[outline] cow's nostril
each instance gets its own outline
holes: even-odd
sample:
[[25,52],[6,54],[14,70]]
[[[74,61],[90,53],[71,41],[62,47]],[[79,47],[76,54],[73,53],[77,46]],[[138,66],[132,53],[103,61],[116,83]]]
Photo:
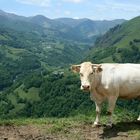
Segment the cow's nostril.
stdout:
[[88,85],[82,85],[83,89],[89,89],[91,87]]

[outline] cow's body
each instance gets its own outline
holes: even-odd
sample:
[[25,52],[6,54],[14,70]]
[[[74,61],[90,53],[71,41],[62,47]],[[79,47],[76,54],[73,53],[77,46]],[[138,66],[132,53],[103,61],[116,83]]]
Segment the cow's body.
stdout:
[[[102,66],[100,67],[104,70],[101,73],[97,74],[98,78],[100,79],[98,85],[94,85],[94,83],[92,83],[93,90],[95,90],[100,94],[102,95],[103,93],[108,99],[108,96],[115,95],[121,98],[128,99],[137,98],[139,97],[140,99],[140,64],[101,64]],[[91,91],[92,93],[92,90]]]
[[[89,62],[85,62],[77,66],[78,65],[74,65],[72,69],[80,73],[81,77],[81,89],[85,89],[90,91],[91,99],[95,101],[97,115],[94,124],[97,125],[99,124],[99,117],[101,109],[101,105],[103,101],[107,100],[109,104],[108,109],[110,116],[111,117],[117,100],[118,98],[131,99],[136,98],[140,98],[140,64],[103,64],[97,65],[99,64],[93,64]],[[110,124],[112,124],[111,118],[110,119]],[[138,119],[139,121],[140,119],[140,115]],[[75,69],[76,67],[80,69]]]

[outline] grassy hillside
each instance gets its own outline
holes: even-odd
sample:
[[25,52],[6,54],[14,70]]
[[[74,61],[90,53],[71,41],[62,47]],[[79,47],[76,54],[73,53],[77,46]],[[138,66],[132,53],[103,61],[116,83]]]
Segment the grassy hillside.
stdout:
[[[94,63],[118,63],[140,63],[140,31],[139,33],[140,27],[140,17],[136,17],[136,18],[117,26],[111,29],[104,35],[97,39],[94,46],[89,51],[89,52],[84,60],[85,61],[91,61]],[[126,107],[130,110],[138,113],[140,108],[139,100],[133,100],[129,101],[119,100],[117,103],[118,105],[122,107]]]
[[[132,139],[136,140],[140,139],[140,129],[139,125],[140,125],[138,122],[134,122],[132,118],[134,118],[135,114],[125,110],[122,113],[122,109],[117,109],[114,115],[114,124],[113,128],[108,128],[104,125],[103,126],[96,128],[92,127],[93,119],[95,119],[95,115],[81,115],[73,117],[65,118],[47,118],[29,119],[20,118],[22,119],[4,120],[0,120],[0,134],[1,132],[0,138],[3,139],[18,139],[22,140],[27,139],[44,139],[71,140],[85,140],[90,139],[94,140],[98,139],[100,140],[105,139],[109,139],[114,140],[112,139],[118,140],[122,139],[123,140],[127,139],[128,140],[132,140]],[[107,116],[103,115],[101,121],[104,124],[107,122]],[[129,119],[129,124],[128,122]]]
[[[78,102],[74,101],[73,105],[71,105],[72,99],[74,95],[77,99],[79,95],[75,94],[74,90],[75,88],[78,94],[80,92],[78,88],[76,89],[76,85],[73,85],[75,78],[70,82],[68,81],[70,74],[63,75],[65,69],[61,68],[68,66],[73,63],[80,61],[86,52],[86,50],[90,47],[89,43],[81,43],[77,41],[70,41],[70,39],[63,38],[59,31],[52,29],[46,29],[40,25],[31,22],[28,18],[6,13],[0,10],[0,19],[2,20],[0,28],[0,101],[1,99],[0,108],[0,117],[3,118],[25,117],[56,116],[67,116],[71,113],[77,110],[86,96],[83,95]],[[72,88],[65,88],[66,84],[67,83],[71,84]],[[68,102],[67,106],[63,106]]]
[[44,36],[37,34],[36,34],[29,32],[21,32],[13,30],[9,28],[0,28],[1,35],[0,36],[0,43],[1,47],[0,52],[7,57],[14,59],[19,58],[19,55],[23,53],[25,55],[29,55],[27,54],[34,55],[39,58],[38,59],[39,61],[47,63],[50,65],[55,66],[59,63],[59,67],[60,65],[62,66],[67,64],[72,63],[75,61],[77,61],[82,58],[82,54],[84,54],[86,49],[91,45],[87,45],[85,49],[85,45],[82,43],[74,43],[67,41],[69,40],[57,41],[57,39],[55,37],[50,40],[49,40],[48,36]]
[[[67,93],[65,87],[65,80],[67,83],[69,78],[65,78],[61,76],[61,72],[63,74],[64,70],[63,67],[69,66],[69,64],[74,63],[79,60],[83,57],[88,45],[87,45],[85,49],[85,44],[81,43],[71,42],[67,40],[58,40],[54,37],[49,40],[48,36],[43,36],[37,33],[27,32],[14,30],[10,28],[1,27],[0,30],[1,34],[0,35],[0,101],[1,99],[0,108],[0,118],[11,118],[24,116],[27,117],[35,116],[33,117],[48,116],[64,116],[70,114],[72,110],[76,110],[82,101],[81,99],[77,106],[75,101],[72,108],[70,103],[60,112],[62,106],[67,103],[70,98],[71,98],[71,102],[74,94],[77,95],[73,92],[71,96],[70,94],[75,88],[75,86]],[[60,104],[58,105],[56,101],[60,101]],[[53,84],[58,87],[57,88],[53,87]],[[70,96],[68,100],[66,94]],[[83,99],[88,97],[82,96]],[[68,77],[69,73],[65,75]],[[66,93],[63,95],[62,91]],[[67,110],[66,115],[64,112]],[[56,95],[60,93],[60,96]],[[55,101],[56,105],[54,107]],[[72,80],[71,85],[73,81]]]
[[96,40],[95,46],[91,49],[87,57],[87,59],[91,60],[94,62],[99,62],[97,63],[104,62],[125,62],[139,63],[140,61],[140,34],[139,32],[140,28],[139,23],[140,25],[140,17],[136,17],[136,18],[115,27],[111,29],[104,35]]
[[[80,114],[90,116],[90,114],[95,115],[95,105],[90,99],[89,94],[86,94],[80,91],[80,81],[78,76],[73,74],[68,70],[70,65],[74,63],[79,63],[85,56],[85,55],[90,47],[91,49],[87,59],[92,60],[95,62],[125,62],[129,60],[133,60],[130,62],[139,62],[139,39],[135,33],[139,28],[137,21],[139,17],[116,27],[111,29],[102,37],[97,40],[95,46],[97,48],[91,48],[90,43],[85,41],[81,42],[74,37],[76,41],[73,41],[67,36],[63,38],[63,34],[51,28],[51,32],[40,25],[33,25],[30,31],[30,29],[26,24],[30,21],[22,17],[17,17],[16,15],[12,15],[12,19],[20,21],[20,22],[17,30],[12,21],[8,25],[0,27],[0,100],[0,118],[9,118],[32,117],[58,117],[56,118],[64,117],[75,116]],[[127,111],[131,110],[136,115],[138,115],[139,108],[133,107],[139,104],[135,100],[131,102],[118,102],[118,106],[123,106]],[[87,30],[83,30],[85,27],[89,32],[91,25],[94,28],[91,21],[87,20],[81,22],[79,26],[76,30],[75,35],[82,31],[87,37],[88,33]],[[29,23],[30,25],[34,24],[34,20],[38,20],[38,18],[44,20],[43,16],[37,16],[33,21]],[[20,31],[22,20],[24,20],[24,27]],[[73,29],[77,27],[79,23],[77,24],[73,23]],[[103,108],[104,115],[106,111],[106,103]],[[136,29],[129,30],[133,27]],[[125,46],[120,44],[128,44]],[[11,13],[10,18],[7,20],[11,20]]]
[[[0,117],[3,118],[8,118],[31,117],[58,117],[56,118],[75,116],[79,114],[88,116],[91,115],[95,116],[95,107],[94,103],[90,99],[89,93],[85,93],[80,90],[80,81],[78,77],[65,70],[63,75],[60,70],[60,72],[56,71],[57,72],[48,72],[46,71],[42,76],[38,71],[30,73],[23,78],[19,79],[8,89],[0,94],[1,103],[0,106],[1,110],[0,111]],[[131,101],[132,102],[127,101],[123,101],[119,100],[117,104],[120,108],[120,112],[118,112],[118,116],[122,110],[122,115],[124,111],[125,110],[135,115],[136,116],[131,118],[135,120],[138,115],[139,111],[139,101],[135,100]],[[105,103],[102,110],[103,114],[106,114],[106,105]],[[118,108],[115,109],[118,110]],[[128,118],[129,120],[129,115]]]
[[[49,42],[45,40],[46,38],[39,35],[27,32],[16,31],[12,29],[8,28],[1,28],[0,31],[1,32],[0,39],[0,58],[1,56],[0,63],[0,98],[1,102],[0,107],[0,117],[2,118],[27,117],[55,116],[56,117],[68,116],[73,113],[74,114],[81,107],[86,106],[86,104],[92,104],[89,100],[87,95],[82,94],[77,83],[79,83],[77,79],[68,72],[68,68],[64,69],[62,68],[65,66],[80,60],[85,51],[83,44],[74,43],[68,42],[70,41]],[[72,98],[75,97],[75,100]],[[89,103],[86,102],[89,101]]]

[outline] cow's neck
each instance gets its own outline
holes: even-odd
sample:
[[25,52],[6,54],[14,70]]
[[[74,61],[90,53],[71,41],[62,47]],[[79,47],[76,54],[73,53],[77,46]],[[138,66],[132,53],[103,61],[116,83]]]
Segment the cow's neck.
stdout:
[[101,83],[101,81],[102,73],[95,73],[94,77],[93,80],[94,78],[92,85],[92,87],[96,89]]
[[101,83],[102,73],[96,73],[96,75],[94,75],[94,80],[92,84],[92,87],[90,91],[90,95],[91,99],[95,101],[96,100],[97,101],[98,99],[99,102],[105,100],[106,98],[103,91]]

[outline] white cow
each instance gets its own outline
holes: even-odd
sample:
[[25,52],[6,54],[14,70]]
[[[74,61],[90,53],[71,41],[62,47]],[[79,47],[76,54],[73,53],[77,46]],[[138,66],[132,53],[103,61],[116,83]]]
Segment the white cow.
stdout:
[[[108,125],[112,126],[112,114],[114,110],[116,102],[118,98],[130,99],[135,98],[139,98],[140,100],[140,64],[93,64],[90,62],[85,62],[79,65],[74,65],[70,68],[75,72],[76,72],[80,73],[81,85],[81,89],[90,91],[90,95],[91,99],[95,102],[96,108],[96,118],[94,124],[94,126],[98,126],[100,123],[100,117],[101,107],[102,103],[106,100],[108,101],[108,110],[109,120]],[[140,120],[140,115],[138,118],[139,122]]]

